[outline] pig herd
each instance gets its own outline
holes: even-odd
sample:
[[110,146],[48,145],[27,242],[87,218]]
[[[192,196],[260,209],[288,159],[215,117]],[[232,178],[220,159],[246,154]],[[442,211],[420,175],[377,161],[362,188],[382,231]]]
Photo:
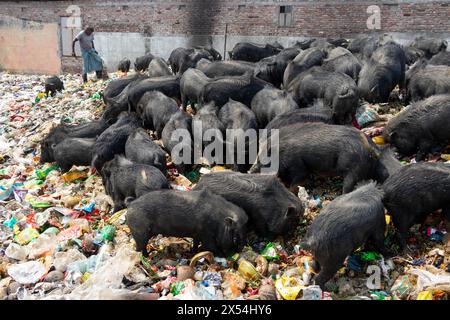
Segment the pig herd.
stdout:
[[[262,238],[293,237],[305,209],[296,194],[299,185],[311,174],[338,176],[343,178],[343,194],[327,205],[313,221],[300,245],[314,254],[317,274],[314,281],[322,286],[333,277],[348,255],[366,242],[385,256],[393,253],[384,245],[385,207],[392,217],[401,249],[406,246],[409,228],[416,223],[422,223],[429,213],[442,209],[442,217],[450,222],[450,166],[444,163],[425,162],[431,152],[442,150],[450,140],[450,53],[444,40],[418,38],[406,47],[380,37],[368,36],[351,39],[312,39],[298,42],[286,49],[277,43],[264,45],[239,42],[230,53],[227,61],[213,48],[200,47],[175,49],[167,61],[149,54],[135,59],[135,73],[110,82],[102,94],[106,107],[99,120],[77,125],[58,124],[41,142],[41,162],[57,162],[64,173],[74,165],[93,166],[101,176],[106,192],[114,201],[114,212],[128,207],[127,222],[136,243],[136,249],[146,255],[148,239],[158,235],[194,238],[194,252],[200,248],[222,256],[238,251],[246,244],[248,231]],[[260,174],[264,165],[257,156],[256,161],[234,166],[233,170],[206,174],[190,192],[172,190],[167,178],[168,157],[177,144],[172,138],[174,131],[182,129],[191,136],[193,119],[202,121],[204,127],[217,129],[224,134],[226,129],[279,129],[279,166],[276,175]],[[408,106],[387,123],[382,135],[388,146],[378,146],[355,126],[355,114],[361,99],[375,104],[394,100]],[[415,156],[418,162],[404,166],[396,159],[394,150],[402,156]],[[52,93],[64,87],[54,76],[45,84]],[[175,165],[180,173],[195,169],[191,162]],[[127,58],[118,64],[121,71],[128,72],[131,64]],[[183,139],[183,143],[192,146],[192,139]],[[190,104],[193,112],[185,111]],[[145,129],[154,131],[151,137]]]

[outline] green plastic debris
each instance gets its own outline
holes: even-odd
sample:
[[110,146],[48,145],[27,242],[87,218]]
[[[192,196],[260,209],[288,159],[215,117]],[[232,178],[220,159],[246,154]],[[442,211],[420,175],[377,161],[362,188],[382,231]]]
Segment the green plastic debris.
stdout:
[[101,95],[97,92],[95,93],[91,96],[91,99],[96,100],[100,99],[101,97]]
[[380,256],[378,253],[374,252],[365,252],[361,253],[361,259],[364,261],[368,262],[377,260],[381,257]]
[[52,204],[48,202],[42,202],[38,201],[30,200],[30,203],[33,208],[47,208],[52,206]]
[[198,181],[200,177],[200,176],[199,172],[195,171],[191,171],[187,173],[186,176],[187,179],[194,183],[198,182]]
[[375,298],[375,300],[392,300],[394,299],[390,296],[384,291],[372,291],[374,292],[370,292],[372,298]]
[[173,282],[170,286],[170,292],[174,295],[178,295],[184,288],[184,282],[182,281],[175,281],[177,282]]
[[150,265],[147,261],[145,257],[141,254],[141,262],[142,264],[149,273],[151,277],[154,277],[159,278],[157,274],[153,271]]
[[276,251],[275,247],[274,247],[272,242],[269,242],[266,246],[261,253],[262,256],[268,260],[275,260],[279,259],[279,256]]
[[36,177],[41,180],[45,180],[48,174],[52,171],[58,169],[58,167],[57,165],[53,165],[43,170],[38,170],[40,169],[35,170]]
[[111,225],[106,225],[101,231],[102,239],[106,241],[107,240],[111,241],[113,240],[115,236],[116,229],[115,227]]
[[232,255],[233,256],[228,257],[228,260],[236,262],[238,259],[240,255],[238,254],[240,253],[236,253]]

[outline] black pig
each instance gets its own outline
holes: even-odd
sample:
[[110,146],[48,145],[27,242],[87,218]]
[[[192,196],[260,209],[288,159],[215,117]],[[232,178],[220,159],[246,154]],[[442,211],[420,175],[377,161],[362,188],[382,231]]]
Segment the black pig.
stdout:
[[307,231],[305,241],[299,245],[303,248],[312,251],[316,264],[320,268],[320,272],[315,278],[315,283],[323,288],[324,286],[334,275],[341,267],[347,256],[351,255],[353,251],[363,245],[367,240],[371,241],[375,248],[386,256],[390,253],[384,244],[384,235],[386,225],[382,200],[383,193],[373,182],[360,187],[351,193],[338,197],[326,206],[314,220]]
[[122,72],[129,72],[130,68],[131,62],[128,58],[124,58],[119,62],[118,67],[117,69]]
[[349,76],[343,73],[326,71],[319,67],[313,67],[313,68],[301,74],[291,82],[288,89],[299,106],[312,106],[317,99],[323,99],[324,105],[330,107],[333,111],[333,121],[338,124],[350,124],[358,106],[359,93],[355,81]]
[[413,154],[418,151],[416,158],[417,162],[423,160],[432,149],[440,144],[450,141],[450,127],[447,120],[450,119],[450,94],[445,95],[437,95],[413,104],[388,122],[383,132],[384,139],[393,146],[401,153],[408,156]]
[[249,217],[249,228],[252,228],[260,236],[271,238],[281,235],[287,238],[296,228],[303,213],[304,209],[300,200],[285,188],[274,175],[246,174],[238,173],[227,171],[223,171],[204,175],[193,190],[208,190],[215,194],[219,195],[243,209]]
[[178,111],[179,109],[176,101],[168,97],[162,93],[158,91],[150,91],[145,93],[139,102],[136,109],[137,113],[141,119],[144,127],[145,128],[155,131],[157,137],[160,138],[163,129],[165,125],[172,115]]
[[[276,170],[278,176],[294,193],[298,186],[310,173],[336,175],[344,177],[343,192],[348,194],[358,182],[372,178],[375,174],[378,165],[380,154],[368,141],[366,136],[360,131],[355,128],[346,126],[330,125],[317,122],[313,123],[298,123],[279,129],[279,143],[274,146],[269,146],[269,152],[279,152],[279,166]],[[272,163],[262,163],[259,154],[257,160],[250,170],[250,174],[260,172],[262,168],[271,167]]]
[[161,189],[169,189],[170,186],[165,176],[156,168],[152,166],[144,164],[136,164],[117,154],[114,159],[105,163],[102,169],[101,174],[106,193],[112,197],[114,204],[114,212],[124,209],[126,204],[125,199],[128,203],[148,192]]
[[152,141],[147,133],[142,128],[138,128],[136,131],[129,136],[125,145],[125,157],[135,163],[150,165],[155,167],[165,174],[167,170],[166,169],[166,154],[162,148]]
[[241,249],[245,243],[246,225],[248,218],[243,210],[220,196],[213,194],[206,190],[198,191],[193,190],[188,192],[172,190],[160,190],[147,193],[131,203],[128,208],[127,223],[136,242],[136,250],[142,252],[146,257],[148,253],[146,247],[148,241],[151,237],[161,234],[165,236],[190,237],[194,239],[194,251],[201,241],[203,250],[211,251],[216,255],[226,256]]
[[410,227],[417,223],[423,223],[427,215],[437,210],[442,209],[442,215],[450,223],[450,165],[442,163],[417,163],[404,166],[385,181],[382,186],[384,193],[383,203],[392,217],[393,222],[399,233],[399,239],[402,250],[406,244],[406,238]]
[[47,136],[41,141],[41,153],[40,162],[53,162],[54,158],[53,151],[56,146],[66,138],[96,138],[104,132],[108,127],[108,123],[102,120],[95,120],[84,124],[74,125],[69,125],[62,123],[55,127],[51,129]]
[[[182,173],[189,168],[193,161],[193,150],[192,127],[192,118],[186,111],[178,111],[177,113],[173,114],[162,131],[162,141],[165,149],[171,156],[173,162],[176,155],[183,159],[187,157],[186,162],[180,163],[175,163],[176,169],[181,173]],[[173,150],[176,146],[181,147],[177,150]]]
[[259,127],[262,128],[266,126],[271,120],[277,116],[282,114],[293,110],[298,109],[298,104],[293,98],[291,94],[285,91],[274,88],[265,88],[257,93],[253,98],[251,102],[251,108],[255,115],[257,119]]
[[49,92],[51,92],[51,96],[54,96],[56,93],[56,91],[60,91],[64,90],[64,85],[60,78],[56,76],[50,76],[52,77],[48,77],[45,81],[45,93],[47,97],[49,96]]
[[101,171],[102,167],[105,162],[113,159],[115,154],[123,154],[125,151],[125,145],[129,135],[134,132],[138,125],[138,120],[135,114],[130,114],[122,113],[116,123],[112,125],[101,134],[97,139],[94,145],[92,155],[92,166]]
[[94,138],[66,138],[61,142],[57,144],[53,151],[54,157],[55,162],[60,166],[62,173],[69,171],[73,165],[82,166],[88,166],[91,164],[92,156],[92,149],[96,139]]
[[[250,168],[250,164],[253,163],[254,159],[248,159],[252,147],[257,153],[257,131],[258,127],[255,115],[248,107],[241,103],[230,99],[220,110],[218,115],[219,119],[224,126],[225,132],[225,137],[229,147],[233,146],[233,156],[235,167],[235,169],[241,172],[245,172]],[[245,148],[245,150],[239,149],[239,142],[242,141]],[[244,157],[243,161],[239,161],[239,154]],[[248,140],[244,137],[248,134]],[[230,149],[228,153],[232,153]],[[227,161],[228,164],[231,163]]]

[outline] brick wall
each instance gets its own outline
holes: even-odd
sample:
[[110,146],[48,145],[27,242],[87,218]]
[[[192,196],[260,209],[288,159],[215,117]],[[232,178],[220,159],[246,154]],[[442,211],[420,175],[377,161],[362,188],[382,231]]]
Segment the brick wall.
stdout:
[[[379,5],[381,9],[381,31],[390,32],[450,32],[450,10],[449,1],[368,1],[336,0],[332,1],[310,0],[285,1],[281,0],[193,0],[181,1],[159,0],[141,1],[131,0],[125,1],[115,0],[101,1],[86,0],[82,1],[12,1],[0,2],[0,13],[14,17],[47,22],[58,22],[60,16],[67,16],[66,9],[69,5],[76,4],[81,8],[83,23],[93,25],[97,31],[110,32],[142,32],[150,36],[179,35],[224,34],[225,24],[228,23],[228,33],[232,35],[301,36],[343,36],[367,31],[366,22],[368,15],[365,11],[369,5]],[[279,5],[294,5],[293,17],[294,21],[293,27],[278,27],[278,19]]]
[[[286,45],[294,43],[299,37],[352,37],[353,35],[370,32],[366,23],[369,16],[366,9],[372,5],[379,5],[381,12],[381,29],[376,32],[396,33],[401,39],[410,41],[418,34],[429,36],[436,35],[450,40],[450,0],[384,0],[380,1],[354,0],[208,0],[107,0],[103,1],[87,0],[78,1],[0,1],[0,27],[2,23],[1,15],[47,23],[60,23],[60,16],[71,16],[65,10],[72,4],[80,7],[83,24],[95,26],[96,36],[96,47],[110,70],[116,68],[118,61],[124,57],[132,59],[149,51],[166,59],[174,48],[181,46],[213,44],[223,55],[225,26],[228,25],[228,35],[225,50],[230,50],[238,41],[271,42],[277,40]],[[289,27],[278,27],[279,5],[293,5],[293,25]],[[80,72],[82,64],[80,58],[60,57],[62,72]],[[40,51],[45,47],[38,46],[33,50]],[[60,40],[56,39],[56,46],[61,47]],[[4,48],[8,48],[8,43],[4,43]]]

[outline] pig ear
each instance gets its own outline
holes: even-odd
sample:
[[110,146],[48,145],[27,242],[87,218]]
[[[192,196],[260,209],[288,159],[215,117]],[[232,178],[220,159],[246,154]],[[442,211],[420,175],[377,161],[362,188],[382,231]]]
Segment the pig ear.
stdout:
[[293,217],[296,213],[296,209],[293,205],[289,205],[286,211],[286,217]]
[[391,132],[389,135],[390,140],[391,139],[395,139],[398,135],[397,136],[397,132],[393,131],[395,132]]
[[225,221],[225,225],[229,227],[230,227],[232,226],[234,221],[233,220],[231,217],[227,217],[223,220]]

